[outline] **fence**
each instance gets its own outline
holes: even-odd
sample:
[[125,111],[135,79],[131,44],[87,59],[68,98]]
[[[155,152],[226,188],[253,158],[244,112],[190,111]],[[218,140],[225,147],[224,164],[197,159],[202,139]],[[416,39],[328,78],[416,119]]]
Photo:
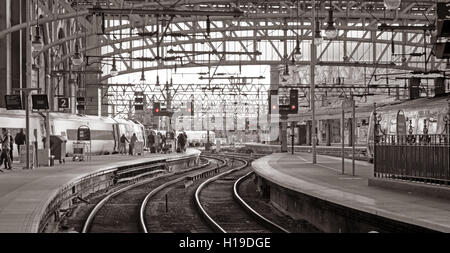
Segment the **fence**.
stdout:
[[377,140],[375,153],[374,172],[375,177],[395,179],[437,184],[450,186],[450,134],[420,135],[410,135],[384,135],[378,136]]

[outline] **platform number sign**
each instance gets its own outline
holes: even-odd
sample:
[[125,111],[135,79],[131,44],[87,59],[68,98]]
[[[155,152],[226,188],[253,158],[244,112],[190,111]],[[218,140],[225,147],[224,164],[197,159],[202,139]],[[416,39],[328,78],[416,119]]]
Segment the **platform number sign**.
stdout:
[[69,108],[69,98],[65,97],[62,97],[58,98],[58,108],[61,109],[65,109]]

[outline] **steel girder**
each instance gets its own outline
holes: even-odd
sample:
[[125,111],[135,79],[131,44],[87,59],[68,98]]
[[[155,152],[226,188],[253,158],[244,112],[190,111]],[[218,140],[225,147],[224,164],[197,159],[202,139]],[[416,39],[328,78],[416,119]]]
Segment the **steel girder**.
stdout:
[[[240,1],[239,6],[228,1],[168,1],[152,2],[112,0],[97,2],[116,8],[132,7],[137,8],[154,8],[167,7],[176,3],[179,9],[225,10],[231,7],[238,7],[248,14],[240,18],[232,20],[221,17],[211,17],[211,39],[198,38],[206,33],[204,18],[194,17],[176,17],[169,31],[190,34],[186,39],[174,38],[170,41],[163,41],[160,47],[178,46],[182,49],[191,48],[222,52],[234,47],[244,51],[264,50],[268,56],[264,60],[259,57],[251,57],[235,60],[217,53],[211,55],[212,61],[207,61],[198,57],[186,55],[187,63],[177,67],[186,67],[228,65],[276,65],[285,63],[287,51],[289,57],[293,49],[293,43],[285,43],[297,39],[297,31],[300,30],[299,39],[305,41],[312,39],[309,27],[311,6],[309,1]],[[319,57],[326,65],[359,66],[363,65],[375,74],[380,63],[390,63],[390,40],[393,35],[396,51],[404,54],[424,51],[424,34],[416,31],[398,31],[394,33],[377,31],[376,25],[381,22],[403,25],[425,25],[434,21],[435,1],[415,1],[403,0],[401,8],[394,12],[385,12],[382,7],[382,1],[332,1],[336,26],[342,32],[338,38],[324,44],[319,52]],[[44,15],[38,23],[47,23],[69,19],[71,24],[76,16],[81,26],[72,34],[68,33],[65,38],[52,40],[44,47],[44,51],[65,42],[73,49],[72,42],[85,36],[95,36],[99,30],[99,19],[87,18],[88,10],[96,1],[80,1],[78,6],[73,5],[74,1],[57,0],[53,2],[61,9],[56,13],[49,6],[51,1],[38,0],[39,6]],[[126,53],[134,54],[144,49],[147,55],[156,56],[156,39],[146,37],[144,46],[133,43],[143,39],[135,35],[119,39],[103,35],[100,43],[94,46],[81,48],[81,53],[97,48],[111,47],[111,52],[104,55],[116,56],[121,70],[120,74],[126,74],[144,70],[149,71],[156,69],[173,68],[175,64],[145,63],[144,67],[138,62],[119,59]],[[117,32],[122,29],[145,26],[145,31],[155,30],[155,18],[130,14],[120,18],[127,19],[128,24],[122,24],[105,27],[107,33]],[[423,69],[423,64],[415,58],[407,56],[405,60],[390,68],[413,70]],[[327,19],[328,1],[317,1],[318,15],[323,22]],[[0,38],[9,32],[25,27],[25,23],[0,32]],[[430,69],[436,68],[442,63],[431,58]],[[72,56],[74,52],[70,52],[54,64],[56,65]],[[120,48],[119,44],[131,42],[132,47],[127,49]],[[106,21],[118,21],[120,17],[107,15]],[[343,52],[337,57],[333,56],[337,46]],[[309,64],[307,59],[297,64],[301,66]],[[101,78],[106,81],[110,76],[105,75]],[[199,86],[191,85],[194,90],[202,87]],[[363,31],[355,35],[355,31]],[[225,88],[224,92],[232,92]],[[31,21],[32,26],[37,21]],[[306,52],[304,44],[302,50]],[[429,45],[426,52],[430,52]],[[342,60],[342,55],[347,57]],[[110,87],[110,92],[115,89]]]

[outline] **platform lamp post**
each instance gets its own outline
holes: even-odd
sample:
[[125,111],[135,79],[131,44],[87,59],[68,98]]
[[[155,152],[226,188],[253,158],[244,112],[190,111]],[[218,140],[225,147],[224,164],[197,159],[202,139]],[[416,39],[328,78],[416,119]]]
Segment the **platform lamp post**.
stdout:
[[374,125],[373,142],[373,155],[374,173],[374,177],[376,177],[377,166],[376,159],[376,148],[377,138],[378,124],[376,107],[376,103],[374,103],[373,108]]
[[447,115],[444,116],[444,120],[446,129],[446,138],[447,136],[446,141],[447,145],[450,145],[450,103],[449,101],[447,110]]
[[311,43],[311,49],[310,72],[310,99],[311,103],[312,123],[312,162],[313,164],[317,163],[316,145],[317,137],[316,117],[315,112],[315,67],[317,59],[316,58],[316,39],[317,37],[317,42],[321,42],[320,29],[316,35],[316,31],[318,22],[316,24],[315,1],[316,0],[312,0],[312,5],[311,36],[312,34]]
[[27,146],[26,151],[26,165],[23,169],[31,169],[30,162],[30,154],[29,150],[30,142],[30,112],[29,105],[30,95],[32,91],[39,91],[42,89],[38,88],[17,88],[13,90],[24,92],[25,96],[25,101],[26,121],[26,142]]

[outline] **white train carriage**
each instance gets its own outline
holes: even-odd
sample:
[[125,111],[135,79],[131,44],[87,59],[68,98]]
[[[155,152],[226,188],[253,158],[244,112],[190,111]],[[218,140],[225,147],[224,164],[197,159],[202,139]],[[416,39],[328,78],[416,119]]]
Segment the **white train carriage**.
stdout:
[[[92,154],[97,155],[114,153],[118,151],[120,135],[125,134],[129,140],[134,132],[136,134],[138,141],[146,143],[144,126],[136,121],[121,119],[113,119],[109,117],[104,117],[80,115],[52,112],[50,115],[50,134],[63,136],[67,140],[66,147],[66,153],[69,155],[73,154],[73,145],[77,140],[77,136],[78,128],[82,126],[89,126],[91,134],[91,150]],[[6,110],[0,108],[0,128],[7,128],[14,137],[20,130],[26,128],[25,110]],[[30,143],[37,145],[38,149],[44,149],[43,139],[46,135],[45,124],[44,118],[37,114],[31,112],[30,117]],[[13,156],[16,161],[18,158],[18,154],[16,146],[14,146]]]
[[89,127],[91,135],[91,152],[96,155],[100,155],[113,153],[116,149],[116,143],[118,139],[114,132],[114,125],[118,123],[111,118],[94,116],[77,115],[62,113],[51,113],[51,117],[50,122],[53,135],[61,135],[67,139],[66,150],[67,154],[73,154],[73,145],[77,140],[78,127],[85,126]]
[[[8,129],[13,138],[14,138],[19,131],[23,128],[25,135],[26,122],[25,111],[21,110],[7,110],[0,107],[0,129],[4,128]],[[38,149],[43,149],[43,145],[42,140],[43,136],[46,136],[45,128],[43,118],[39,115],[34,114],[30,114],[30,143],[37,145]],[[14,143],[13,152],[13,156],[14,160],[18,160],[19,156],[17,147]]]

